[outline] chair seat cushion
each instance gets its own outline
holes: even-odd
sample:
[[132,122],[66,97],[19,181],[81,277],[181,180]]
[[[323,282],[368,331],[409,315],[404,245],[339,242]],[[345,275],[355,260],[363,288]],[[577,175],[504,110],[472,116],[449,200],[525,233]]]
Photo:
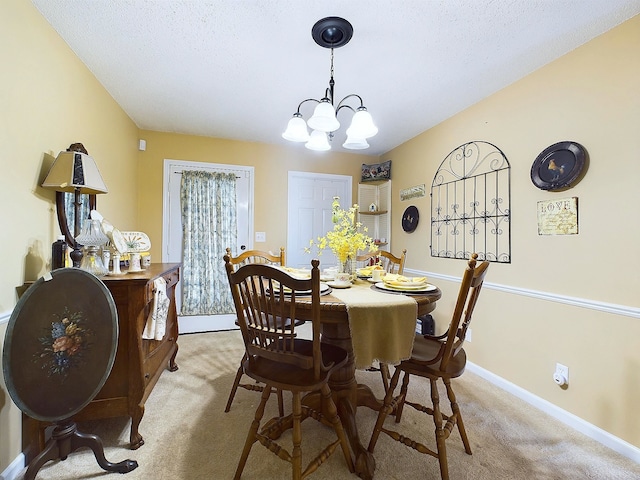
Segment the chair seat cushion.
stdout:
[[[328,344],[321,343],[322,356],[324,365],[334,364],[328,370],[320,373],[320,378],[315,380],[313,369],[304,369],[297,366],[271,360],[261,357],[246,358],[243,363],[244,372],[251,377],[260,382],[270,384],[278,388],[295,391],[310,391],[318,389],[323,383],[327,382],[331,373],[342,366],[347,362],[348,354],[343,348]],[[294,349],[296,353],[311,357],[313,348],[313,341],[304,339],[294,339]]]
[[420,335],[416,335],[412,352],[411,358],[402,362],[400,366],[403,370],[415,375],[426,376],[456,378],[460,376],[464,372],[466,364],[466,352],[462,349],[450,360],[445,370],[441,370],[440,360],[430,365],[428,363],[436,357],[442,345],[439,341],[430,339]]

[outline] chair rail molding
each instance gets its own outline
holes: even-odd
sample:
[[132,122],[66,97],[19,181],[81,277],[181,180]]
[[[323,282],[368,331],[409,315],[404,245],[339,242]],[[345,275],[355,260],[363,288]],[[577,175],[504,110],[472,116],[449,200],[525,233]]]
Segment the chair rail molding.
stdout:
[[[635,318],[640,318],[640,308],[623,305],[597,301],[583,298],[560,295],[553,293],[523,288],[493,283],[485,281],[482,287],[502,292],[544,300],[613,314],[627,316]],[[460,283],[460,277],[429,272],[405,268],[405,272],[419,276],[427,276],[433,279],[440,279],[456,283]]]

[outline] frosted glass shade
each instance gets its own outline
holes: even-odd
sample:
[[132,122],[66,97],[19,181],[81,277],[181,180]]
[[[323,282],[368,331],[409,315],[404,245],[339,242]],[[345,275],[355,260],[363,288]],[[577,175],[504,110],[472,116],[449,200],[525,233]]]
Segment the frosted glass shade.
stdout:
[[340,126],[340,124],[336,117],[334,108],[327,98],[323,98],[315,108],[313,115],[308,121],[308,126],[314,130],[318,130],[322,132],[332,132],[337,130]]
[[360,107],[354,115],[350,126],[347,130],[347,135],[356,138],[364,139],[369,138],[377,134],[378,129],[373,122],[372,118],[368,111],[364,107]]
[[75,238],[78,244],[85,246],[101,246],[107,243],[109,240],[108,236],[104,232],[100,221],[95,219],[90,219],[83,227],[82,233]]
[[306,148],[311,150],[318,151],[326,151],[331,149],[330,145],[328,141],[327,134],[324,132],[316,130],[313,130],[308,141],[305,145]]
[[369,145],[365,139],[356,138],[349,135],[343,145],[344,148],[348,149],[357,150],[369,148]]
[[281,135],[284,139],[295,142],[305,142],[309,141],[310,136],[309,135],[306,123],[300,114],[297,113],[289,120],[286,131]]

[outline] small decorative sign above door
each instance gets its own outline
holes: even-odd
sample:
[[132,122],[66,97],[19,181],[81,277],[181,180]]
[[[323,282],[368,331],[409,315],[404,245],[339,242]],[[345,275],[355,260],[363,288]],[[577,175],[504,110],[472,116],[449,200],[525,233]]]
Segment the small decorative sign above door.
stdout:
[[538,235],[569,235],[578,233],[578,218],[577,197],[571,197],[569,198],[547,201],[540,201],[537,208],[538,214]]

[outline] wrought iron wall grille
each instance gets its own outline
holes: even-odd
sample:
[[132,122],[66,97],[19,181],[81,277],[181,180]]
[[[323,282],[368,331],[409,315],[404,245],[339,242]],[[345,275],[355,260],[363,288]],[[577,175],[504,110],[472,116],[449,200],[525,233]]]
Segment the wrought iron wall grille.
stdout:
[[502,263],[511,263],[510,194],[510,164],[501,149],[487,142],[475,141],[461,145],[455,149],[444,159],[434,177],[431,188],[431,256],[435,257],[467,259],[474,253],[478,253],[479,259]]

